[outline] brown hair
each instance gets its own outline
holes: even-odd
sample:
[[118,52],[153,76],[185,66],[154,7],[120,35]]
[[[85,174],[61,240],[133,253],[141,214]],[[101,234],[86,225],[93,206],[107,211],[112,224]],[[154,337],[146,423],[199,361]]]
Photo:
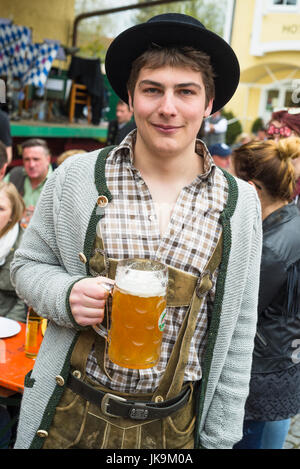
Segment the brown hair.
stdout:
[[128,89],[133,99],[135,86],[140,72],[143,67],[151,69],[160,68],[164,66],[179,67],[189,67],[197,72],[201,72],[206,94],[206,105],[208,104],[209,100],[214,98],[215,96],[214,72],[210,61],[210,57],[205,53],[194,49],[190,47],[185,47],[179,48],[175,47],[163,48],[153,46],[142,54],[133,62],[130,75],[127,84]]
[[86,152],[85,150],[75,149],[71,149],[64,152],[60,155],[57,158],[56,162],[58,166],[64,162],[65,160],[71,156],[81,154]]
[[294,167],[291,160],[300,156],[300,138],[296,137],[288,137],[290,138],[281,139],[277,141],[273,140],[261,141],[253,141],[243,145],[232,152],[232,160],[236,176],[247,181],[256,180],[261,182],[270,196],[274,198],[286,201],[291,200],[295,186],[295,178]]
[[3,192],[7,195],[11,205],[12,214],[11,219],[7,225],[0,231],[0,238],[8,232],[14,225],[20,221],[22,217],[25,210],[25,205],[23,199],[13,183],[1,181],[0,184],[0,193]]
[[38,146],[43,148],[46,156],[50,155],[50,150],[45,140],[36,138],[32,138],[23,142],[21,145],[22,150],[26,149],[24,148],[29,148]]

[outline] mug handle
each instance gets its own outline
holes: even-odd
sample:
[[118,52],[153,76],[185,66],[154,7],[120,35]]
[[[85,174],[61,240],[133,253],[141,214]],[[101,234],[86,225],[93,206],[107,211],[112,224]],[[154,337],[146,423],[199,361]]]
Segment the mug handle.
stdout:
[[[93,328],[97,334],[103,337],[108,341],[108,332],[106,328],[99,323],[100,324],[92,325]],[[111,294],[111,292],[114,287],[114,285],[107,282],[103,282],[102,284],[101,282],[101,286]]]

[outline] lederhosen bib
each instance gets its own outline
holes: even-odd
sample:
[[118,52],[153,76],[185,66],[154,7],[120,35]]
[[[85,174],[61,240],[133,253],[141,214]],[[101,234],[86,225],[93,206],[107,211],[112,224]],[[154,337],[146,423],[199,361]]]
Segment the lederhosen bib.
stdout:
[[[105,365],[106,341],[91,328],[81,333],[71,356],[71,372],[68,385],[57,407],[53,421],[43,448],[63,448],[150,449],[190,449],[194,447],[195,409],[195,390],[200,383],[183,383],[185,369],[188,359],[191,340],[193,336],[201,304],[205,295],[212,287],[212,275],[219,265],[222,253],[222,235],[200,278],[169,266],[169,282],[167,292],[167,306],[189,306],[164,373],[154,393],[130,394],[113,391],[92,381],[86,374],[86,361],[93,345],[94,346],[98,364],[103,373],[108,375]],[[117,260],[107,258],[101,236],[96,235],[88,267],[92,276],[104,276],[114,279],[117,265]],[[102,150],[98,158],[107,158]]]

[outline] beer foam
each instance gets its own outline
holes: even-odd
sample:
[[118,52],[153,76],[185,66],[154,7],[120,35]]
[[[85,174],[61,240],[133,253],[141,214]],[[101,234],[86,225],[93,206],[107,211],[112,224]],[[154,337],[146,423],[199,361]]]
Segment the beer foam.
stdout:
[[165,296],[166,290],[165,281],[161,279],[157,278],[157,271],[156,273],[152,271],[129,270],[126,274],[122,273],[116,277],[116,284],[119,289],[128,293],[134,296],[144,297]]

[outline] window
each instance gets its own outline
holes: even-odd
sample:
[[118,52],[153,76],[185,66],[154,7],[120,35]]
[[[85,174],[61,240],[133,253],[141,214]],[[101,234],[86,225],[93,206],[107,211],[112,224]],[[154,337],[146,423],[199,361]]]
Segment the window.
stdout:
[[274,108],[278,107],[279,90],[268,90],[267,94],[266,103],[266,110],[272,112]]
[[273,0],[273,5],[289,5],[296,6],[298,4],[298,0]]

